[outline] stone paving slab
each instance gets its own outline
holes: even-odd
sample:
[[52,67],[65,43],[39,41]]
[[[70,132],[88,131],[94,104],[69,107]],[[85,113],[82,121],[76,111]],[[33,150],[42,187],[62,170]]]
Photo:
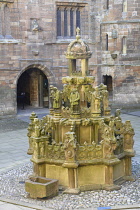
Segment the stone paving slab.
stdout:
[[140,117],[140,111],[137,111],[133,112],[129,112],[129,115],[138,116]]
[[5,133],[0,133],[0,140],[1,144],[0,151],[0,173],[9,170],[14,167],[19,165],[30,161],[30,157],[28,154],[27,156],[28,144],[27,129],[22,129],[24,130],[6,131],[2,131]]
[[[51,208],[43,207],[36,205],[23,202],[19,202],[8,199],[2,198],[0,198],[0,210],[10,210],[8,209],[13,210],[52,210]],[[110,210],[108,209],[117,210],[138,210],[140,209],[140,205],[125,205],[123,206],[106,207],[88,208],[84,209],[87,210]],[[83,210],[82,208],[78,208],[78,210]],[[75,210],[77,209],[72,209]]]
[[[0,210],[17,210],[21,209],[26,210],[52,210],[52,208],[49,208],[36,205],[23,202],[19,201],[14,201],[10,199],[1,198],[0,196]],[[3,209],[1,209],[2,206],[6,207]]]

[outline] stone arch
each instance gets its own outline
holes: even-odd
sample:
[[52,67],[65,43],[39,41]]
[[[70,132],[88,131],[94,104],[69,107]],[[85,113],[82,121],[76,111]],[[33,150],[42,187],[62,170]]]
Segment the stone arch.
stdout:
[[17,91],[17,103],[18,107],[20,107],[24,108],[24,104],[29,105],[35,107],[48,107],[49,103],[49,84],[55,83],[55,78],[52,72],[49,71],[49,69],[42,65],[38,64],[32,64],[23,69],[18,75],[15,82],[16,83]]
[[52,71],[51,71],[45,66],[41,64],[33,64],[29,65],[23,68],[22,69],[18,75],[17,76],[16,81],[15,79],[15,84],[17,84],[19,78],[23,73],[29,69],[34,68],[36,68],[42,71],[46,76],[48,78],[49,84],[54,84],[55,86],[56,82],[55,75],[54,75]]

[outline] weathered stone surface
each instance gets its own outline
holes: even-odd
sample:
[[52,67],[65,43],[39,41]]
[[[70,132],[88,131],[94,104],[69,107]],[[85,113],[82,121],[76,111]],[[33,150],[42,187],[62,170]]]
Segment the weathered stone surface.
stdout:
[[31,198],[40,198],[56,196],[58,193],[58,180],[50,179],[42,177],[28,177],[30,178],[25,181],[25,190],[29,193]]
[[[50,114],[39,120],[33,112],[30,118],[31,122],[28,129],[29,145],[28,154],[32,155],[31,161],[33,162],[35,175],[59,180],[59,184],[67,188],[65,193],[77,194],[82,191],[97,189],[116,190],[120,189],[120,187],[114,183],[118,180],[118,183],[123,180],[132,180],[131,163],[131,159],[135,154],[133,147],[134,142],[133,137],[135,133],[129,120],[123,123],[120,116],[120,110],[116,109],[115,116],[111,116],[109,104],[107,87],[102,84],[96,86],[93,84],[94,78],[88,75],[88,59],[91,55],[89,48],[80,38],[80,34],[78,34],[75,41],[72,42],[68,47],[66,54],[69,60],[69,76],[63,78],[62,81],[64,84],[62,91],[51,85],[50,88],[50,97],[51,105]],[[81,59],[81,65],[79,70],[76,64],[78,59]],[[79,52],[79,47],[76,46],[83,45],[82,51]],[[74,50],[72,50],[74,45]]]

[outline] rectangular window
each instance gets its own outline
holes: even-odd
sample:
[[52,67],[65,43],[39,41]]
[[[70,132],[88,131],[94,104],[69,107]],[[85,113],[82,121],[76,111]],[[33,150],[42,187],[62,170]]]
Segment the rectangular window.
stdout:
[[[82,3],[72,2],[73,3],[67,2],[58,2],[56,3],[57,9],[57,37],[60,38],[73,38],[76,34],[76,29],[77,27],[81,28],[81,14],[83,14],[82,7],[83,9],[86,5],[86,3]],[[82,21],[82,28],[84,24]]]

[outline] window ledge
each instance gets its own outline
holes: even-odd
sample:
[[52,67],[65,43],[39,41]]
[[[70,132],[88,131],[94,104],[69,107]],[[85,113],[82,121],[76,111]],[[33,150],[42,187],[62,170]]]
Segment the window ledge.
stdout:
[[59,39],[59,37],[56,41],[56,43],[69,43],[74,40],[76,39],[74,38],[65,38]]
[[0,2],[5,2],[10,3],[14,3],[14,0],[0,0]]
[[[61,43],[59,44],[64,43],[69,43],[75,40],[76,39],[76,35],[75,37],[69,38],[57,38],[56,42],[54,42],[58,44]],[[86,39],[82,38],[82,40],[89,44],[94,44],[97,42],[95,42],[90,39]]]
[[19,41],[15,39],[10,35],[4,35],[6,36],[0,35],[0,43],[19,43]]
[[0,45],[2,43],[3,44],[7,44],[8,42],[8,44],[12,43],[16,44],[14,43],[19,43],[19,41],[15,39],[0,39]]

